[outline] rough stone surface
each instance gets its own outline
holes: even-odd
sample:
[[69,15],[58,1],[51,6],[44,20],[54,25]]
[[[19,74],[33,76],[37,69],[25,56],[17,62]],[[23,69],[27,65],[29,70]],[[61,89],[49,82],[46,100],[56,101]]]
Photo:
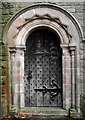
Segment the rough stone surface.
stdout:
[[[12,15],[13,15],[21,9],[28,6],[29,5],[31,5],[33,3],[38,3],[34,1],[35,2],[2,2],[2,20],[4,25],[5,25]],[[50,0],[50,3],[54,2],[53,3],[54,5],[57,4],[55,5],[61,6],[61,7],[66,9],[66,10],[70,12],[75,16],[77,20],[81,20],[79,21],[80,23],[83,19],[83,2],[55,2],[57,1],[53,2],[53,1],[51,2]],[[41,2],[42,3],[45,1],[41,1],[39,3]],[[46,3],[49,2],[48,0],[47,2],[46,0]]]

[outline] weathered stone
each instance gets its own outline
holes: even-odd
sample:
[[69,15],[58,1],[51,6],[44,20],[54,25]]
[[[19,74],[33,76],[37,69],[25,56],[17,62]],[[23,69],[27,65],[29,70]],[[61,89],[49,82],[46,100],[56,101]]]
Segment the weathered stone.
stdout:
[[76,5],[75,8],[75,12],[79,13],[83,13],[83,5],[80,6]]
[[5,76],[7,73],[7,69],[3,69],[2,71],[2,75]]
[[80,116],[76,110],[76,109],[71,108],[70,111],[70,117],[75,118],[79,117]]
[[83,55],[83,50],[80,50],[80,55]]
[[[2,8],[5,9],[3,8],[8,9],[9,9],[14,6],[12,4],[11,2],[2,2]],[[13,2],[13,4],[14,4],[14,3]]]
[[64,8],[68,11],[72,13],[76,12],[75,11],[75,6],[63,6],[63,8]]
[[9,115],[11,115],[11,116],[16,114],[18,110],[16,105],[10,105]]
[[3,15],[9,15],[9,9],[4,9],[2,12]]
[[79,24],[82,26],[84,26],[84,23],[82,19],[78,19]]
[[2,104],[2,115],[3,117],[7,116],[7,104]]
[[83,13],[71,13],[79,20],[83,20]]
[[[24,81],[23,77],[25,76],[21,75],[24,73],[23,66],[24,66],[23,62],[24,60],[21,56],[20,58],[21,53],[19,54],[15,49],[15,54],[13,58],[12,65],[13,63],[13,69],[12,74],[15,76],[12,76],[14,81],[15,86],[14,89],[14,94],[15,92],[14,99],[14,104],[19,104],[18,101],[19,103],[18,99],[22,100],[21,101],[21,107],[24,107],[24,101],[23,103],[24,95],[24,86],[23,88]],[[63,0],[63,2],[59,0],[58,1],[54,0],[33,0],[33,3],[37,3],[35,4],[42,3],[48,3],[48,2],[54,5],[56,5],[60,6],[68,11],[73,14],[80,24],[82,26],[83,32],[85,31],[83,25],[84,27],[83,21],[84,17],[83,10],[83,2],[78,2],[78,0],[72,0],[74,1],[69,0],[69,3],[67,0]],[[27,7],[32,4],[29,0],[26,2],[23,1],[19,2],[14,2],[14,0],[12,4],[12,2],[6,3],[8,2],[3,2],[1,7],[0,8],[4,8],[2,10],[2,20],[0,22],[3,28],[2,28],[3,30],[5,26],[8,21],[12,16],[13,15],[20,10],[25,7]],[[63,64],[66,69],[64,69],[63,76],[64,77],[63,81],[64,85],[63,84],[64,89],[64,93],[63,100],[64,98],[64,103],[63,105],[67,107],[65,108],[69,108],[68,105],[70,106],[71,102],[71,81],[72,83],[71,78],[71,64],[70,57],[64,57],[64,61],[63,59],[64,64]],[[76,76],[75,76],[77,83],[76,83],[79,87],[81,86],[81,89],[75,90],[77,91],[76,93],[77,95],[81,93],[82,93],[83,87],[82,88],[84,81],[84,66],[85,68],[84,62],[85,57],[84,53],[83,55],[84,51],[82,51],[85,47],[81,41],[80,49],[81,49],[79,53],[80,53],[80,61],[77,62],[75,57],[75,68]],[[75,110],[71,110],[70,113],[70,115],[74,117],[78,116],[77,112]],[[6,75],[7,73],[7,69],[4,69],[3,71],[3,75]],[[77,98],[78,100],[76,104],[78,104],[79,106],[80,100],[78,95]],[[80,64],[80,65],[77,72],[76,64]],[[67,27],[70,23],[66,20],[65,19],[63,23],[68,22],[67,25]],[[78,39],[77,34],[75,38],[75,41],[79,40]],[[70,56],[69,52],[66,52],[66,55]],[[19,87],[17,86],[20,84],[20,88],[20,92],[18,91]],[[53,11],[49,13],[53,13],[51,14],[54,15],[54,13]],[[38,13],[42,14],[42,12],[38,11]],[[72,29],[71,31],[75,32],[75,34],[77,33]],[[14,51],[10,51],[11,55]],[[79,47],[79,43],[76,42]],[[81,85],[79,86],[79,84],[81,81]],[[64,53],[66,51],[63,51],[63,55]],[[18,31],[16,35],[17,35],[19,31]],[[16,52],[18,53],[16,56]],[[19,83],[22,82],[23,84],[22,84]],[[21,99],[20,97],[19,95],[21,95]],[[33,12],[35,12],[34,9]],[[70,30],[71,28],[71,27],[69,28]],[[44,9],[43,12],[44,14]],[[62,17],[61,15],[60,18]],[[71,32],[70,34],[72,35]],[[4,52],[3,54],[5,55]],[[67,15],[66,17],[68,17]],[[68,27],[66,28],[68,29]],[[14,40],[13,42],[15,42]],[[67,92],[68,90],[68,94]],[[83,92],[85,92],[84,90]],[[16,43],[15,44],[16,46]],[[75,56],[76,58],[76,55]],[[18,62],[15,62],[16,61]],[[73,100],[73,97],[72,98]]]

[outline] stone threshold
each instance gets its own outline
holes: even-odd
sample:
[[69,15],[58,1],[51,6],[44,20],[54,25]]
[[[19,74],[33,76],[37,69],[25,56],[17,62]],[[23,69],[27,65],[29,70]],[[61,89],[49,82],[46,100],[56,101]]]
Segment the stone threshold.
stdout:
[[37,115],[42,116],[40,115],[45,116],[51,115],[54,116],[52,115],[64,116],[68,116],[68,111],[64,109],[60,108],[52,107],[26,107],[22,109],[21,108],[19,112],[22,113],[34,115]]

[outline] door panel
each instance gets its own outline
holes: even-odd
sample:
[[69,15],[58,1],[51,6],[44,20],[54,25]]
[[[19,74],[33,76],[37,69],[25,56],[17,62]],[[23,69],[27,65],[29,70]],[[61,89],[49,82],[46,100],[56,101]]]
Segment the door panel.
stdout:
[[47,107],[53,106],[62,107],[62,51],[60,47],[59,38],[58,36],[57,36],[52,32],[46,29],[41,29],[34,31],[28,38],[26,43],[25,60],[25,106],[28,107],[38,107],[42,106]]

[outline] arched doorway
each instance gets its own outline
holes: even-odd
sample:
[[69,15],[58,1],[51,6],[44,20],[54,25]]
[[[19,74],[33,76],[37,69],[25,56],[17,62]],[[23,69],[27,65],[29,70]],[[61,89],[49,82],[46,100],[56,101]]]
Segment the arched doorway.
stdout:
[[[36,48],[39,46],[44,45],[45,38],[46,39],[48,44],[48,48],[50,49],[49,45],[51,41],[52,40],[56,41],[55,45],[56,49],[58,44],[58,50],[62,48],[61,55],[62,65],[61,63],[62,72],[61,70],[62,78],[60,77],[62,84],[58,83],[59,87],[56,87],[57,85],[54,87],[56,88],[52,91],[54,95],[55,89],[56,89],[60,87],[61,95],[60,99],[60,103],[58,105],[58,101],[56,99],[56,104],[52,104],[46,105],[49,103],[47,98],[46,104],[42,104],[43,107],[44,106],[53,106],[53,111],[51,107],[52,112],[50,113],[55,114],[53,113],[58,114],[57,110],[54,111],[54,105],[56,109],[58,106],[61,107],[66,110],[67,114],[63,113],[65,116],[69,113],[69,109],[72,108],[76,109],[80,115],[80,63],[79,44],[82,39],[82,32],[79,25],[72,15],[63,9],[57,6],[46,4],[48,5],[42,4],[38,4],[40,5],[34,5],[22,10],[13,18],[9,25],[11,27],[8,29],[6,28],[7,32],[7,36],[5,39],[5,33],[4,36],[4,43],[8,45],[10,60],[10,68],[9,73],[11,74],[10,79],[11,84],[12,88],[10,86],[11,95],[13,90],[13,97],[10,98],[13,99],[13,105],[16,105],[18,108],[18,110],[22,110],[22,113],[26,106],[27,106],[27,109],[23,112],[27,112],[30,113],[31,109],[28,108],[28,106],[31,106],[30,102],[26,104],[26,100],[27,101],[31,100],[25,96],[35,98],[31,96],[35,93],[36,96],[39,92],[39,97],[43,98],[43,96],[50,96],[51,92],[48,91],[48,88],[52,90],[52,86],[49,85],[51,84],[46,84],[46,86],[42,85],[44,84],[39,83],[39,88],[35,87],[37,86],[32,86],[29,88],[33,88],[31,93],[31,90],[29,96],[28,91],[29,91],[28,82],[31,80],[27,80],[30,75],[30,79],[34,80],[34,82],[39,80],[32,77],[35,72],[35,69],[38,68],[38,62],[36,67],[34,67],[34,72],[33,72],[31,72],[30,68],[33,70],[33,64],[31,66],[31,62],[34,63],[33,62],[35,55],[38,60],[37,56],[42,58],[42,57],[45,53],[46,59],[48,59],[51,55],[52,54],[47,55],[49,51],[42,51],[41,46],[38,50],[40,51],[35,51],[30,54],[30,52],[34,50],[33,49],[29,50],[30,46],[28,45],[33,44],[32,46]],[[34,31],[34,30],[38,28],[43,28],[49,28],[49,31],[48,29],[44,29],[45,33],[39,31],[43,31],[42,30],[38,30]],[[45,72],[45,68],[48,69],[51,67],[47,68],[48,63],[44,68],[44,73],[52,76],[52,74],[47,73]],[[37,36],[39,37],[37,38],[44,38],[39,40],[44,42],[37,42],[36,41]],[[30,57],[30,62],[27,66],[27,74],[26,71],[26,67],[25,67],[29,59]],[[57,83],[57,80],[53,82],[51,78],[49,82],[56,83]],[[53,58],[58,58],[56,54],[51,57]],[[27,52],[28,50],[28,56],[24,56],[26,55],[25,48]],[[47,109],[42,109],[46,114]],[[47,82],[48,77],[45,78],[45,75],[43,78],[47,80],[45,81]],[[59,34],[56,36],[52,31],[55,31],[56,34]],[[37,106],[41,105],[41,103],[36,104],[36,106]],[[57,93],[53,96],[57,98]],[[42,114],[41,109],[41,107],[39,113]],[[45,61],[44,58],[41,61],[43,61],[48,62],[47,61]],[[38,77],[42,79],[42,75]],[[59,110],[59,114],[63,114]],[[43,69],[41,68],[39,64],[39,69]],[[25,86],[24,87],[24,83],[28,85]],[[41,36],[47,36],[46,38]],[[45,64],[41,64],[43,65],[41,66],[45,66]],[[55,65],[53,71],[56,68]],[[41,32],[38,34],[37,31]],[[35,41],[34,44],[31,42]],[[52,38],[51,35],[55,37]],[[41,54],[41,56],[36,54]],[[44,15],[43,11],[45,11]],[[47,33],[49,33],[48,37]],[[76,63],[75,65],[75,61],[77,61]],[[44,95],[42,95],[43,93],[44,91]],[[42,49],[45,49],[45,45],[44,48]],[[35,35],[35,37],[32,36]],[[27,57],[27,59],[24,58]],[[48,60],[49,63],[50,60]],[[50,29],[52,30],[51,32]],[[38,69],[37,72],[38,74]],[[53,74],[54,77],[54,72]],[[58,95],[59,96],[60,92]],[[33,112],[37,110],[31,111],[34,111]],[[32,61],[31,60],[32,57]],[[39,63],[40,64],[40,60]]]
[[40,29],[36,30],[30,34],[30,35],[27,39],[26,44],[26,48],[24,60],[25,60],[24,64],[25,68],[25,78],[25,107],[51,107],[62,107],[62,51],[60,45],[60,41],[58,35],[49,30],[44,28],[45,29]]

